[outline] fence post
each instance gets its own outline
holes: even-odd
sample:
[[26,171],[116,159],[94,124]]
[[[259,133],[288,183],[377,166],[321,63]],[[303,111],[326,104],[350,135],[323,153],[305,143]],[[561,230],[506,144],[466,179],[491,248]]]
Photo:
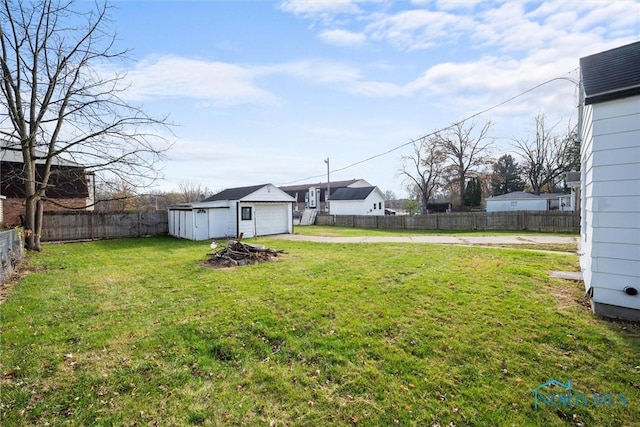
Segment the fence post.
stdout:
[[89,233],[90,240],[94,240],[94,212],[89,212],[89,218],[88,222],[89,230],[88,229]]

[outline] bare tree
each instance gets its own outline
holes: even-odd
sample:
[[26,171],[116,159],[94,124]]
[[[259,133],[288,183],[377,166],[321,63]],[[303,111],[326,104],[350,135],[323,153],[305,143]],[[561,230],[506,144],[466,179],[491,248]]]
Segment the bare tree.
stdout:
[[387,190],[384,192],[384,196],[385,202],[395,201],[397,198],[396,193],[391,190]]
[[195,202],[200,201],[205,199],[213,194],[211,190],[207,187],[189,180],[181,181],[178,185],[178,190],[182,197],[182,201],[186,203]]
[[136,197],[135,190],[132,185],[125,181],[120,179],[117,179],[112,182],[108,181],[103,181],[96,186],[96,192],[95,196],[97,201],[95,207],[95,211],[110,212],[118,212],[130,210],[134,208],[134,201]]
[[412,144],[413,151],[412,155],[401,156],[402,165],[397,172],[397,176],[402,176],[409,189],[418,193],[423,213],[427,213],[427,204],[441,184],[441,178],[443,171],[445,157],[441,147],[431,138],[424,138],[420,139]]
[[139,108],[131,105],[121,96],[126,88],[123,74],[106,73],[107,66],[115,61],[124,60],[127,52],[114,49],[115,34],[110,32],[106,3],[94,3],[88,12],[86,3],[76,10],[74,0],[43,0],[38,2],[0,0],[0,23],[2,91],[0,118],[0,133],[5,141],[5,148],[21,151],[24,165],[25,221],[27,229],[26,246],[32,250],[40,250],[43,204],[47,197],[53,165],[62,158],[83,165],[90,172],[113,176],[135,187],[150,183],[158,177],[158,164],[168,146],[158,135],[161,130],[166,130],[166,120],[149,117]]
[[465,187],[467,179],[475,176],[479,168],[488,164],[490,160],[488,154],[493,141],[488,134],[492,125],[492,121],[488,121],[480,128],[476,122],[458,122],[441,132],[436,133],[432,139],[440,148],[448,163],[446,170],[448,176],[448,180],[453,186],[458,196],[458,206],[464,206]]
[[543,190],[554,191],[564,173],[579,166],[579,159],[576,155],[576,129],[570,125],[566,134],[562,135],[554,131],[559,123],[549,126],[545,123],[545,114],[539,113],[535,118],[535,129],[533,139],[513,139],[513,144],[518,153],[523,157],[524,161],[522,171],[533,193],[538,194]]

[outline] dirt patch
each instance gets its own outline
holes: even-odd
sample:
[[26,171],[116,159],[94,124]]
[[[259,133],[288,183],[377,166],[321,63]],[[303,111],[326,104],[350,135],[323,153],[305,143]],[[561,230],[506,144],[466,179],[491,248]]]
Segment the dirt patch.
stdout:
[[583,296],[578,295],[576,290],[560,286],[551,288],[551,294],[554,298],[558,307],[561,309],[567,309],[575,307],[578,307],[587,311],[591,311],[591,306],[588,298]]
[[553,287],[551,290],[551,294],[552,294],[559,308],[566,309],[575,306],[577,301],[572,293],[568,290],[564,288],[560,287]]
[[29,269],[21,265],[14,270],[9,278],[5,278],[4,280],[0,281],[0,305],[9,298],[16,284],[21,280],[28,275],[32,273],[46,271],[46,267],[39,267],[35,269]]

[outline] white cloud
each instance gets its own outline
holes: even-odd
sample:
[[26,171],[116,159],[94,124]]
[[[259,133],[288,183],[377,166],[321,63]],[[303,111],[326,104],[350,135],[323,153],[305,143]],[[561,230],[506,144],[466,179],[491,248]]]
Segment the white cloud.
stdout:
[[456,38],[464,31],[470,29],[472,22],[469,18],[444,12],[417,9],[383,17],[368,25],[367,32],[372,40],[387,41],[400,50],[408,51],[429,48],[444,41]]
[[322,84],[350,83],[359,81],[361,78],[361,73],[358,69],[348,65],[333,61],[311,60],[294,62],[254,68],[257,74],[264,75],[274,74],[287,75],[300,79]]
[[440,10],[455,10],[459,9],[466,10],[473,10],[478,4],[482,2],[482,0],[438,0],[437,3],[437,8]]
[[335,29],[337,30],[330,30],[324,31],[320,33],[319,38],[329,44],[332,44],[338,46],[357,46],[361,45],[366,41],[366,37],[364,34],[352,32],[345,30]]
[[272,103],[276,100],[272,95],[256,86],[253,80],[255,76],[251,69],[228,63],[216,62],[183,58],[176,56],[166,56],[151,60],[145,60],[136,64],[135,68],[128,73],[127,79],[131,86],[125,95],[131,100],[143,100],[151,98],[191,98],[205,100],[219,106],[231,106],[245,104],[259,104]]
[[305,0],[285,0],[279,5],[280,9],[286,12],[309,18],[316,18],[327,19],[335,15],[342,14],[357,14],[361,12],[356,0],[315,0],[311,1]]
[[[169,167],[164,171],[166,180],[174,183],[189,180],[202,184],[212,189],[221,190],[225,188],[270,182],[276,184],[289,180],[291,176],[307,176],[309,171],[305,162],[304,154],[297,150],[289,150],[269,144],[259,147],[252,147],[249,151],[245,144],[220,143],[207,140],[179,139],[169,153],[171,162]],[[184,169],[184,164],[188,165],[188,169]],[[322,169],[318,164],[318,169]]]

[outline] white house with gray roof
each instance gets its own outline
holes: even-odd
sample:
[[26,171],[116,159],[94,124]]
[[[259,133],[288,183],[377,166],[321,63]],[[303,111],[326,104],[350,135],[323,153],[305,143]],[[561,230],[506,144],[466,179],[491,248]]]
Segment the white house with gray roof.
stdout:
[[587,294],[591,297],[593,311],[604,316],[640,320],[640,41],[589,56],[580,59],[581,79],[580,135],[581,141],[581,236],[580,264]]
[[177,205],[169,208],[168,218],[169,222],[169,234],[176,237],[192,240],[204,240],[239,236],[250,237],[289,233],[293,233],[293,226],[292,207],[295,199],[270,183],[260,185],[226,189],[200,202]]
[[556,210],[567,211],[572,210],[571,195],[562,193],[544,193],[540,195],[519,191],[491,197],[485,199],[487,212],[520,211],[545,211]]
[[385,202],[384,195],[380,189],[376,186],[367,186],[365,187],[351,187],[341,188],[331,195],[330,201],[330,213],[333,215],[384,215],[385,211]]

